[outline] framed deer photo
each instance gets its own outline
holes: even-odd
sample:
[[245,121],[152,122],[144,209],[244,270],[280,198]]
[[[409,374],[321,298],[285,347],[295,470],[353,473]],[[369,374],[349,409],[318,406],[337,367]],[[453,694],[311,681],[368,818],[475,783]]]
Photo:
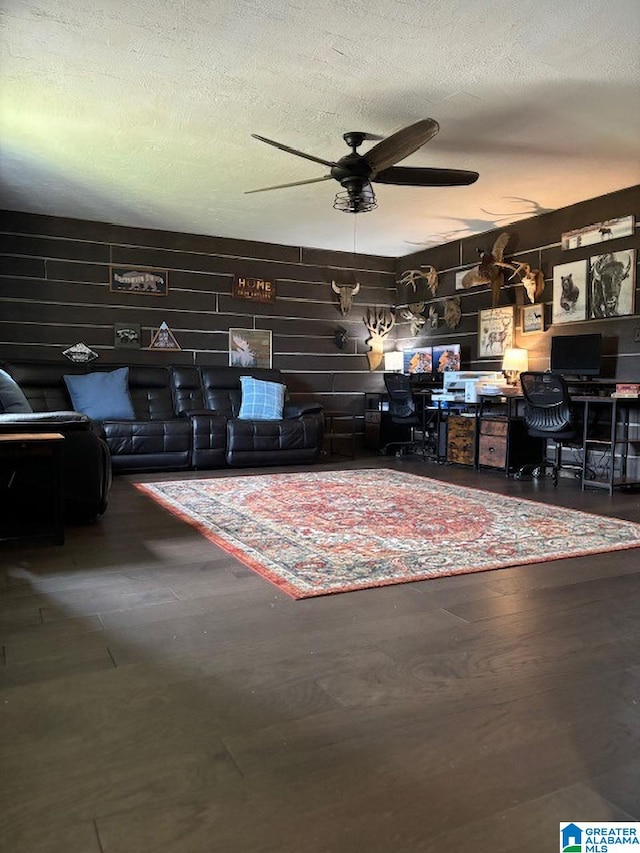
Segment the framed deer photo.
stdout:
[[514,319],[514,306],[509,306],[483,310],[479,311],[478,346],[478,358],[501,358],[507,348],[512,347],[513,343]]

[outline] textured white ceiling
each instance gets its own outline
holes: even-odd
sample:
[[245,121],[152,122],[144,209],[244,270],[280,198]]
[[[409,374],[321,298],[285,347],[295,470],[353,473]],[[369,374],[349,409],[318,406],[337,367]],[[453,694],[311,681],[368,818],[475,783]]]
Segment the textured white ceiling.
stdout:
[[[2,82],[0,102],[2,205],[11,209],[277,243],[354,250],[395,256],[640,183],[640,3],[632,0],[268,0],[3,0],[1,16]],[[438,120],[441,133],[402,164],[470,169],[481,173],[472,187],[437,189],[375,185],[379,209],[355,216],[334,211],[335,181],[246,196],[244,190],[321,176],[327,169],[251,139],[252,131],[331,161],[348,152],[341,133],[355,129],[385,136],[425,116]]]

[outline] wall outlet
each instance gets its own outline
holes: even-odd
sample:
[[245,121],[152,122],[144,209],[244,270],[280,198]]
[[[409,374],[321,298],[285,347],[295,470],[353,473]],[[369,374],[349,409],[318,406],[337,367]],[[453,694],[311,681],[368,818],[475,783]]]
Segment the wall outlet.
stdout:
[[640,343],[640,327],[635,327],[634,330],[634,342],[636,342]]

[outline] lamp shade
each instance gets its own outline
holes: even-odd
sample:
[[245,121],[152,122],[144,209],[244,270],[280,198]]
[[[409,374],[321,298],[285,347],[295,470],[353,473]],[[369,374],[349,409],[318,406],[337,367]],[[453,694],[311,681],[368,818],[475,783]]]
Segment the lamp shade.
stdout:
[[528,370],[528,351],[523,348],[507,348],[504,353],[502,364],[502,370],[505,371],[520,373]]
[[403,367],[403,353],[399,351],[389,351],[384,354],[384,370],[387,372],[401,372]]

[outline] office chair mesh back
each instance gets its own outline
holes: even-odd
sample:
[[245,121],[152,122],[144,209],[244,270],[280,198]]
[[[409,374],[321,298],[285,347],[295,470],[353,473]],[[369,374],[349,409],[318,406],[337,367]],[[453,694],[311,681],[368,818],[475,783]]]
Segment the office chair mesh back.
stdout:
[[576,431],[571,419],[570,397],[566,382],[560,374],[537,372],[523,372],[520,377],[522,391],[526,402],[524,414],[525,423],[530,433],[548,433],[550,437],[573,437]]
[[384,373],[384,380],[389,399],[389,414],[394,421],[396,418],[404,420],[415,416],[415,423],[418,423],[415,405],[413,398],[410,378],[404,374],[396,373]]

